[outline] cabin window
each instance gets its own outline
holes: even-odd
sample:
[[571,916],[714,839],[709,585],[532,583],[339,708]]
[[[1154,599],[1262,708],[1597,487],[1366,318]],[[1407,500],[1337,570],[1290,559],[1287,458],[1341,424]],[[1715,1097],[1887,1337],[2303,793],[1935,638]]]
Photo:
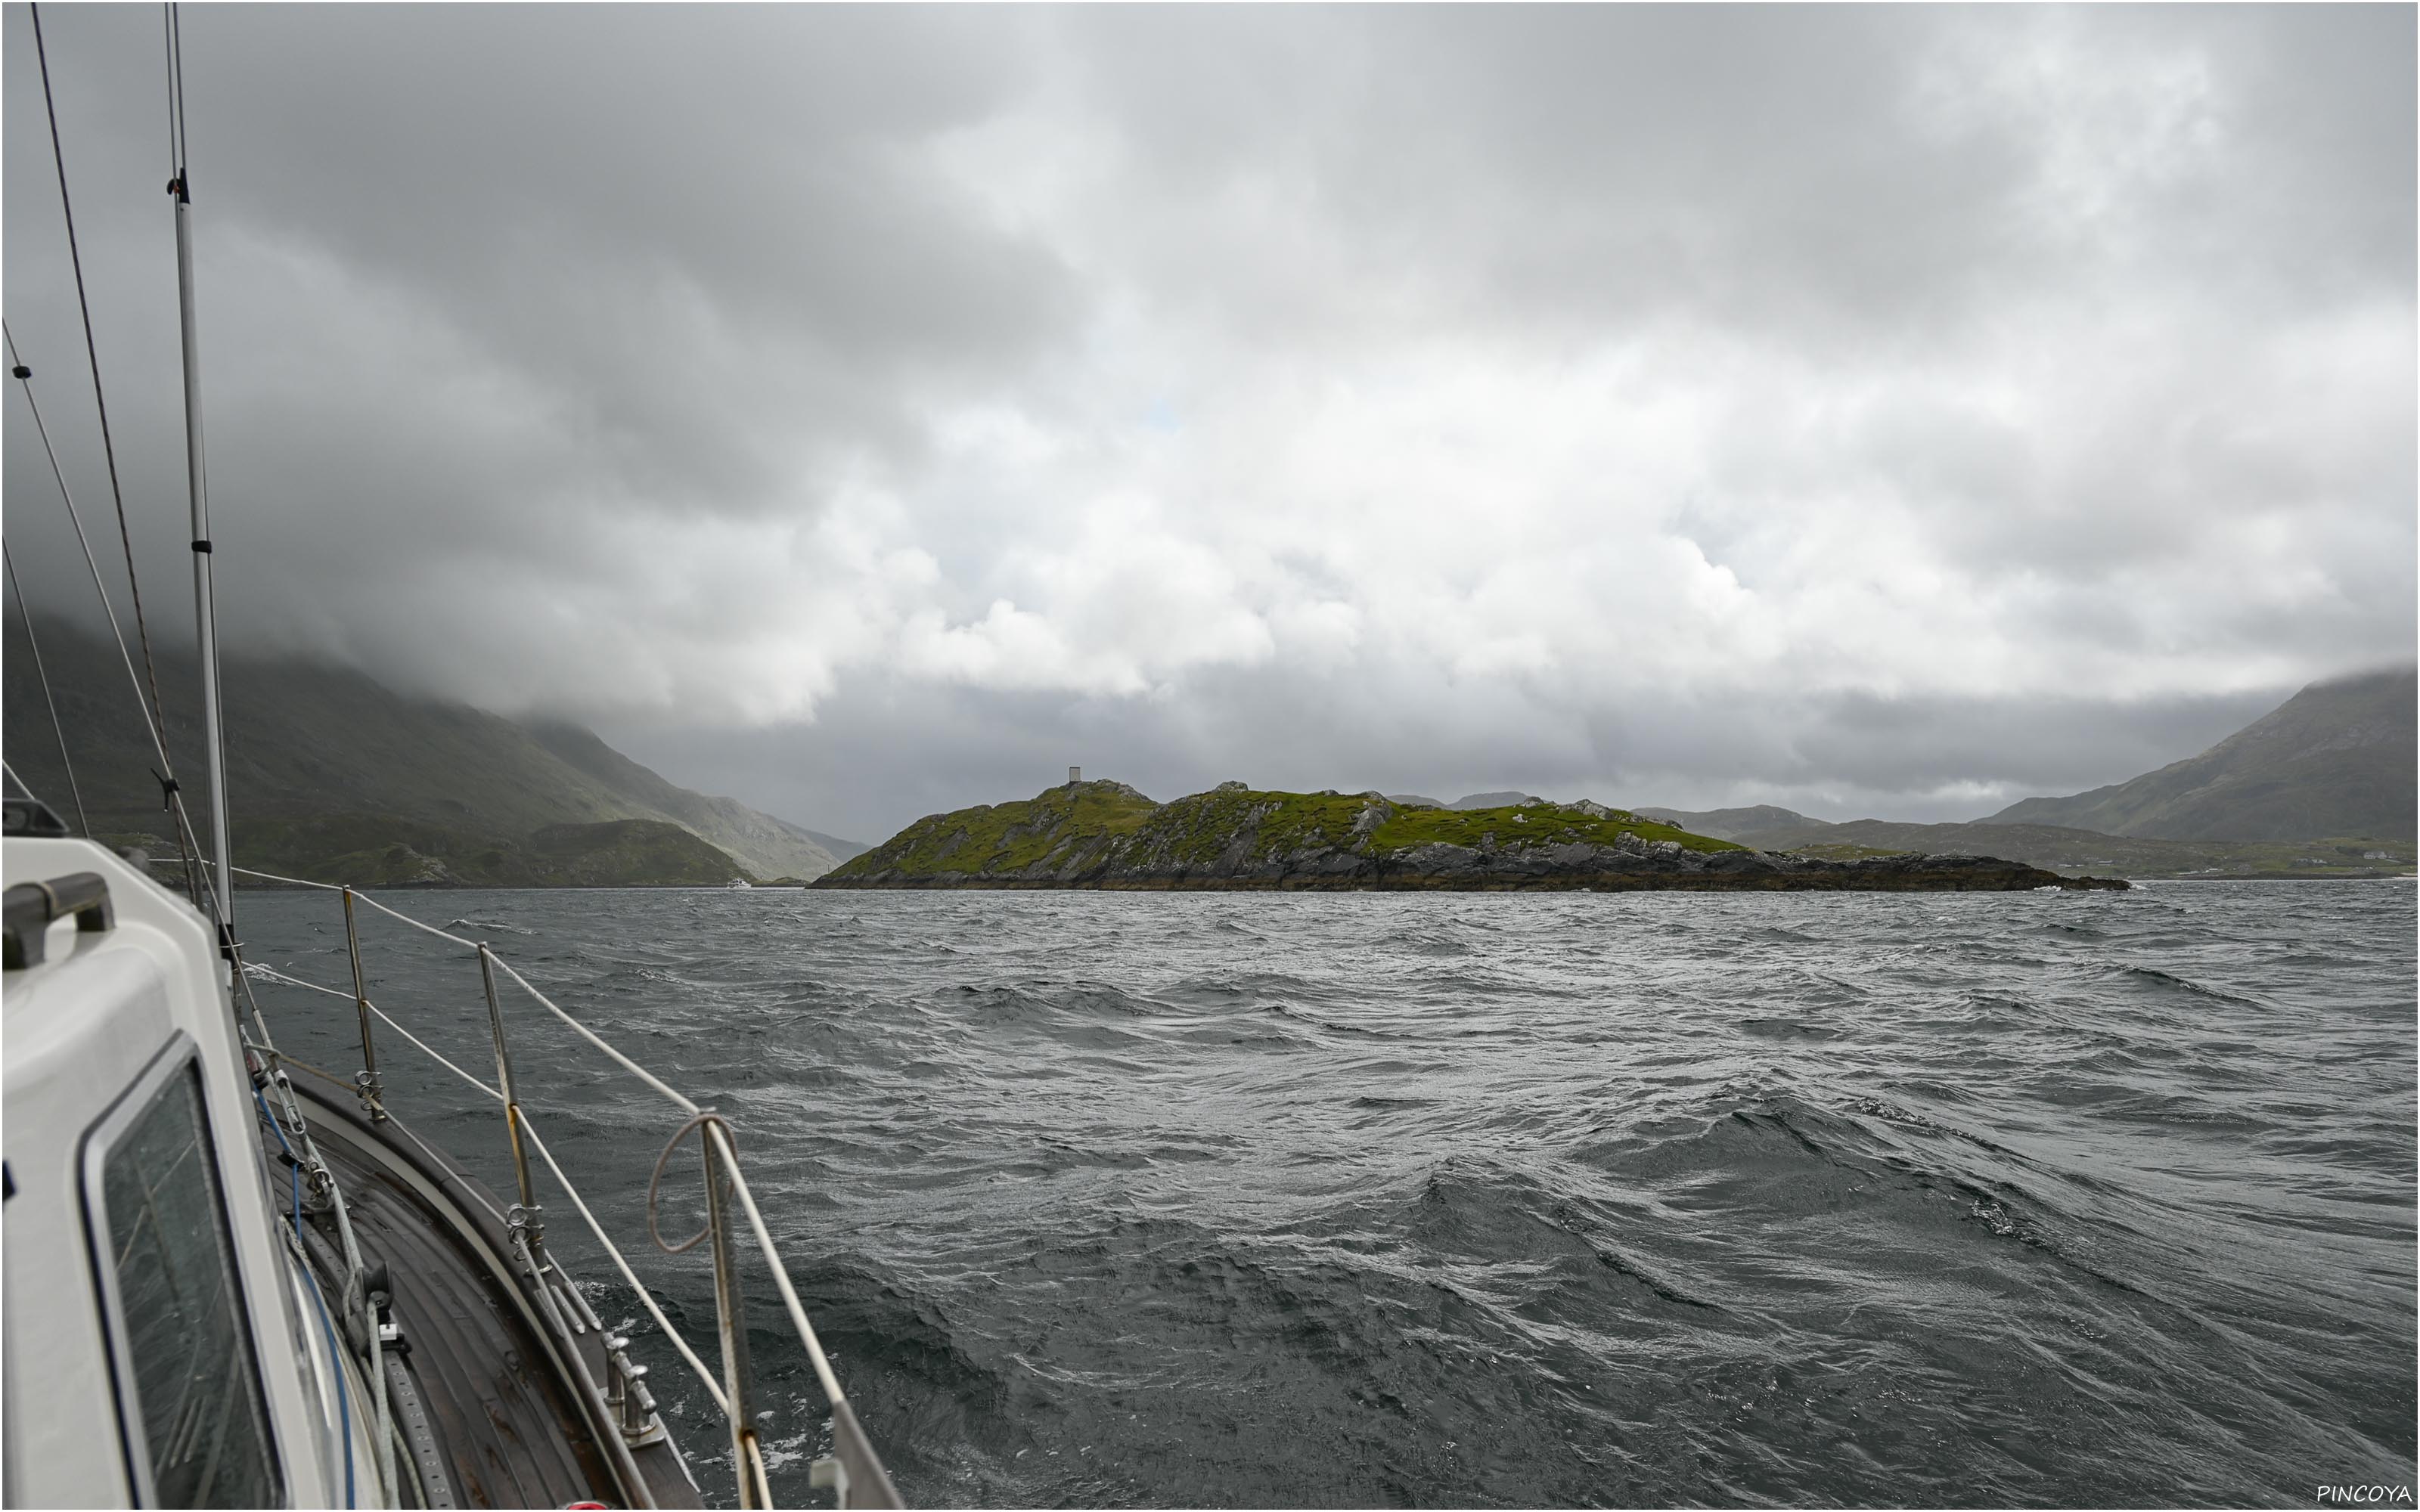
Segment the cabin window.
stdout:
[[197,1063],[189,1050],[177,1063],[152,1074],[100,1126],[86,1154],[87,1201],[97,1204],[93,1235],[106,1243],[99,1257],[110,1293],[121,1412],[136,1473],[149,1472],[141,1494],[151,1504],[177,1507],[267,1507],[282,1500],[256,1365],[237,1282],[227,1221],[203,1108]]

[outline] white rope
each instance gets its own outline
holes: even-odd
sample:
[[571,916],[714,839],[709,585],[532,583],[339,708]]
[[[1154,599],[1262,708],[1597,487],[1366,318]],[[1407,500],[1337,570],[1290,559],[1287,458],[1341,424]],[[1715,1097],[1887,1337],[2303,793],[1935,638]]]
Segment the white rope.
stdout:
[[736,1151],[725,1138],[719,1123],[710,1119],[703,1125],[704,1135],[716,1141],[722,1164],[732,1179],[734,1193],[739,1197],[795,1326],[806,1347],[814,1367],[830,1401],[836,1406],[844,1400],[844,1394],[792,1284],[745,1179],[738,1166]]
[[509,964],[490,951],[489,958],[535,998],[599,1050],[689,1114],[695,1115],[702,1111],[699,1105],[660,1080],[610,1044],[549,998]]
[[[492,1100],[502,1103],[503,1095],[497,1088],[468,1072],[422,1041],[374,1004],[366,1004],[370,1011],[411,1044]],[[248,974],[271,981],[306,989],[354,1001],[353,994],[302,980],[260,964],[248,963],[245,968]]]
[[646,1288],[639,1280],[617,1247],[612,1242],[537,1134],[524,1109],[520,1128],[557,1180],[566,1194],[655,1322],[702,1382],[721,1412],[729,1416],[728,1401],[712,1374],[659,1307]]

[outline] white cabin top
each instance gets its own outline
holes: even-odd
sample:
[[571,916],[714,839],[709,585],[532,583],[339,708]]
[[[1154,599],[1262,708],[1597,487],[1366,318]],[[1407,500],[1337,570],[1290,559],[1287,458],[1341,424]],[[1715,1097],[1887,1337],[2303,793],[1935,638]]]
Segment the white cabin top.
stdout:
[[324,1336],[299,1266],[284,1243],[260,1151],[251,1079],[209,926],[192,906],[101,845],[83,840],[10,837],[0,853],[6,886],[42,885],[39,911],[66,914],[44,925],[35,909],[11,907],[10,968],[0,999],[0,1064],[5,1073],[5,1490],[8,1505],[334,1505],[346,1499],[334,1371],[351,1369]]

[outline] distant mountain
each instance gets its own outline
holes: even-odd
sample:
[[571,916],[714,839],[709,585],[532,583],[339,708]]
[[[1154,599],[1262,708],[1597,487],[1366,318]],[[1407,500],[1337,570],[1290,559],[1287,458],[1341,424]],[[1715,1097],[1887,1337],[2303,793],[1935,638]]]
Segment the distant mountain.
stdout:
[[801,832],[837,860],[844,861],[873,849],[872,843],[839,838],[807,828]]
[[668,817],[742,861],[759,877],[790,876],[807,880],[867,847],[833,841],[725,797],[707,797],[679,787],[617,751],[585,728],[556,722],[538,722],[526,726],[529,733],[556,757],[639,805]]
[[2420,741],[2415,741],[2415,669],[2408,667],[2308,686],[2277,709],[2201,754],[2124,782],[2067,797],[2026,798],[1982,822],[1989,825],[2033,824],[2178,841],[2287,841],[2333,837],[2407,838],[2415,834],[2415,763],[2420,761]]
[[1426,808],[1442,809],[1448,807],[1442,801],[1418,795],[1401,794],[1385,795],[1388,800],[1400,806],[1410,808]]
[[1516,791],[1498,791],[1466,795],[1444,807],[1457,810],[1472,810],[1517,806],[1523,804],[1546,802],[1547,800]]
[[1807,843],[1803,835],[1834,827],[1827,823],[1776,806],[1760,805],[1704,811],[1688,811],[1658,808],[1643,808],[1637,810],[1691,831],[1769,849],[1781,847],[1766,843],[1769,838],[1789,836],[1791,845]]
[[[521,724],[463,704],[398,694],[359,671],[304,661],[227,657],[224,662],[230,800],[237,863],[321,880],[488,884],[722,882],[735,877],[813,879],[840,860],[813,832],[728,799],[690,793],[613,749],[588,731],[560,723]],[[51,620],[38,624],[41,652],[95,831],[168,837],[147,733],[116,645]],[[8,766],[74,825],[74,802],[21,625],[8,625],[5,726]],[[172,752],[198,821],[202,780],[196,667],[189,655],[163,655],[159,669]]]

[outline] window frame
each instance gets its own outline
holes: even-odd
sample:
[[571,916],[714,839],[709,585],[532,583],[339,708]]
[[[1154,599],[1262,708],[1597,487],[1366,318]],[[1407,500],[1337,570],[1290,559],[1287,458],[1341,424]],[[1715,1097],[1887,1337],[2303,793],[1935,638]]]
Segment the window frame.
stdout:
[[219,1163],[219,1149],[198,1045],[179,1028],[82,1136],[78,1160],[81,1201],[122,1454],[134,1506],[160,1505],[111,1236],[106,1180],[109,1159],[126,1136],[152,1108],[162,1092],[181,1077],[189,1077],[198,1117],[202,1156],[210,1173],[218,1240],[233,1304],[235,1331],[241,1342],[276,1505],[290,1504],[292,1487],[279,1446],[240,1252],[236,1244],[227,1196],[229,1177]]

